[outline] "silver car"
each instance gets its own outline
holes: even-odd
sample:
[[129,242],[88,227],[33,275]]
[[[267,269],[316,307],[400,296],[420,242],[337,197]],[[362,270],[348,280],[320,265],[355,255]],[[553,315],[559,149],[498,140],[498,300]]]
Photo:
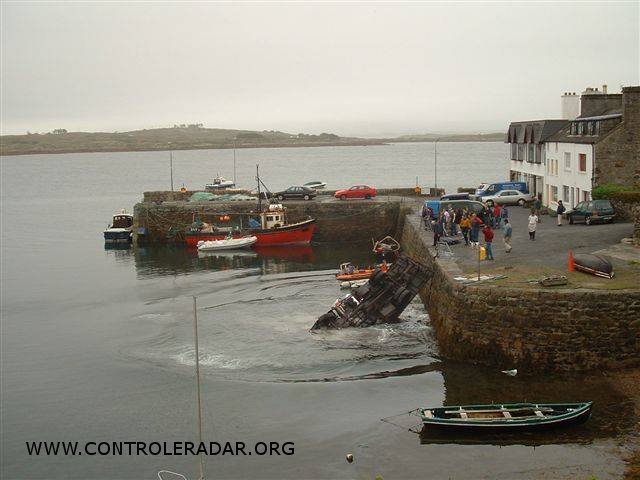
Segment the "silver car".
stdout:
[[529,193],[525,193],[518,190],[502,190],[491,196],[486,196],[482,198],[482,201],[487,202],[492,202],[497,204],[506,205],[518,205],[523,206],[526,202],[530,202],[534,200],[534,195]]

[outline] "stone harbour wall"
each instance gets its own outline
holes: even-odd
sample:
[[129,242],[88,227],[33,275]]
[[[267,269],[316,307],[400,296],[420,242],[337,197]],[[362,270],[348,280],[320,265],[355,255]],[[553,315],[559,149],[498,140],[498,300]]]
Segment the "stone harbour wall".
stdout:
[[[311,201],[307,202],[285,202],[289,222],[293,223],[310,217],[316,219],[316,231],[312,239],[313,243],[364,242],[395,234],[402,219],[407,204],[400,200],[385,202],[339,202],[323,203]],[[171,202],[166,201],[162,203],[144,202],[134,206],[134,232],[141,226],[146,229],[145,242],[156,243],[184,242],[184,233],[196,217],[205,222],[213,221],[222,214],[234,214],[251,212],[256,209],[256,202],[185,202],[181,201]],[[243,217],[245,223],[248,217]]]
[[413,222],[406,221],[403,226],[401,241],[404,251],[424,261],[432,268],[433,277],[421,292],[420,296],[429,314],[441,354],[445,357],[494,366],[501,369],[519,368],[524,372],[561,371],[566,372],[628,367],[640,365],[640,289],[620,291],[603,291],[530,288],[507,288],[496,285],[466,286],[458,284],[432,256]]

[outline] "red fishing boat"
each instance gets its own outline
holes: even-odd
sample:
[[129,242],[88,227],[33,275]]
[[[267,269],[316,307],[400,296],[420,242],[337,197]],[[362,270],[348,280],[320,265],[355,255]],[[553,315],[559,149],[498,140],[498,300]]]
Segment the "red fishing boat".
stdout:
[[[238,214],[244,217],[249,216],[249,228],[241,228],[223,227],[198,221],[194,222],[185,235],[187,246],[196,247],[199,241],[222,240],[230,234],[232,238],[240,238],[246,236],[255,236],[257,240],[254,247],[275,246],[308,245],[315,230],[315,219],[309,219],[294,223],[288,224],[286,218],[286,210],[281,204],[271,204],[263,212],[252,214]],[[224,221],[231,221],[231,215],[224,215]]]
[[[209,224],[198,220],[191,225],[185,235],[187,246],[196,247],[199,241],[221,240],[229,237],[236,238],[254,235],[257,239],[253,247],[305,245],[310,244],[316,225],[316,220],[311,218],[294,223],[288,223],[286,209],[282,204],[269,204],[262,210],[262,195],[260,186],[265,186],[260,179],[258,168],[256,165],[256,178],[258,186],[257,193],[258,207],[256,212],[218,215],[218,220],[226,225]],[[239,217],[239,225],[234,226],[228,226],[232,221],[233,217]]]

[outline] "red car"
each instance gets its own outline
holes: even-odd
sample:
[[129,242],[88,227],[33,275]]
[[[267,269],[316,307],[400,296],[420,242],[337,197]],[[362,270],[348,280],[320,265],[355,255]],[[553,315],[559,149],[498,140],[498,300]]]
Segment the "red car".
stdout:
[[377,193],[375,188],[365,185],[355,185],[348,189],[342,190],[337,191],[334,195],[334,197],[343,200],[354,198],[359,198],[370,199],[376,196]]

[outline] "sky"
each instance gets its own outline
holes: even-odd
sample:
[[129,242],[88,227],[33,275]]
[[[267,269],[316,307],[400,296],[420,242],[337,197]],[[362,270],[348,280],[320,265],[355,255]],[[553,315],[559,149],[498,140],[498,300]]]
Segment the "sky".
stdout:
[[640,2],[572,2],[356,3],[104,2],[100,3],[1,1],[0,126],[1,134],[43,133],[60,127],[72,131],[119,131],[172,126],[177,123],[203,123],[206,127],[366,136],[385,136],[433,132],[503,132],[511,121],[560,117],[560,94],[608,84],[610,93],[618,93],[621,86],[640,84]]

